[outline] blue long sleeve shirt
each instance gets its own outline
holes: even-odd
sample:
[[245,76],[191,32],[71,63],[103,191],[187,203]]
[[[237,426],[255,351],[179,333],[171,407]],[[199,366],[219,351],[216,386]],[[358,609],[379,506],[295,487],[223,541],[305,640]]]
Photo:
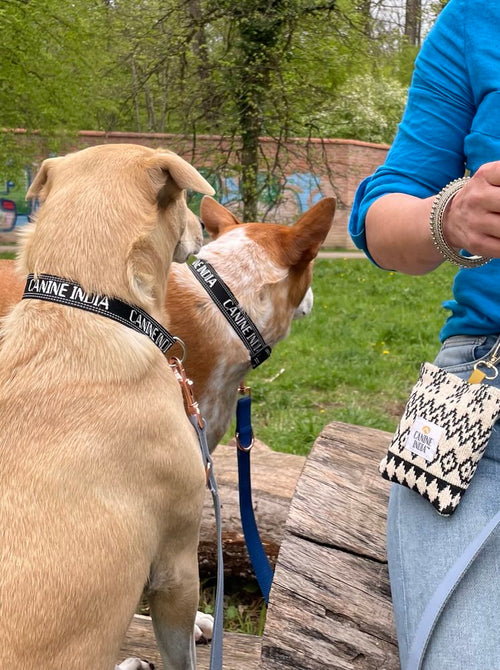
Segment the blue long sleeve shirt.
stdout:
[[[473,173],[484,163],[500,159],[500,2],[489,0],[450,0],[439,16],[422,47],[416,61],[406,109],[385,163],[359,185],[355,197],[348,229],[355,244],[371,258],[366,244],[365,219],[368,208],[377,198],[389,193],[404,193],[423,198],[434,195],[452,180],[462,176],[466,169]],[[452,312],[440,333],[441,339],[458,334],[483,334],[500,333],[500,259],[495,259],[483,267],[458,270],[453,283],[453,298],[442,304]]]

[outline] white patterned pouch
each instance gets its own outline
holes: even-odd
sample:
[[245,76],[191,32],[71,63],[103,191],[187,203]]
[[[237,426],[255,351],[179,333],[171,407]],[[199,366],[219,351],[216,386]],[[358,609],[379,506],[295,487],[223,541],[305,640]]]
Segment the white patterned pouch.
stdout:
[[428,362],[421,365],[419,378],[412,390],[401,420],[393,438],[387,454],[380,463],[379,470],[384,478],[403,485],[419,493],[430,502],[441,515],[450,516],[455,510],[470,482],[481,458],[500,410],[500,391],[494,387],[464,380]]

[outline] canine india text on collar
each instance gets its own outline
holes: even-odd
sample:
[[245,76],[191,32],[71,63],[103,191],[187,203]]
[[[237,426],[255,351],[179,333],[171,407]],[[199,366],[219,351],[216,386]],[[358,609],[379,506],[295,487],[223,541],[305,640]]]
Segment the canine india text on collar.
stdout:
[[271,347],[266,344],[257,328],[246,312],[239,304],[236,298],[211,265],[202,259],[196,259],[189,267],[194,276],[198,279],[249,351],[251,358],[251,364],[254,369],[271,355]]
[[146,336],[165,354],[178,340],[173,336],[159,323],[138,306],[131,305],[119,299],[95,293],[88,293],[77,283],[49,274],[29,274],[22,299],[39,299],[66,305],[95,313],[112,319]]

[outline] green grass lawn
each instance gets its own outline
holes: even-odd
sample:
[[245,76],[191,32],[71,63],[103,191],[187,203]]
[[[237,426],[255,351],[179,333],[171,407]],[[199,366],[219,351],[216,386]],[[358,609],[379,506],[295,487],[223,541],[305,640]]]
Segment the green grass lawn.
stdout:
[[315,266],[313,285],[315,300],[313,311],[309,317],[294,323],[290,337],[276,347],[271,358],[250,374],[246,382],[252,386],[253,427],[257,437],[274,449],[306,455],[324,425],[335,420],[393,431],[412,386],[416,380],[421,361],[433,359],[439,347],[438,333],[448,313],[442,306],[442,300],[449,298],[454,270],[450,265],[444,265],[430,275],[415,277],[380,270],[364,259],[337,260],[317,259]]

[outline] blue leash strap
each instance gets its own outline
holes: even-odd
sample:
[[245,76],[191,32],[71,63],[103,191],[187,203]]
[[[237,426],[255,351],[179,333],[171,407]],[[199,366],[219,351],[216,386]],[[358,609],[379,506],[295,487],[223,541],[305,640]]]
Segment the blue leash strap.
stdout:
[[423,612],[409,654],[406,670],[421,670],[426,650],[435,627],[449,599],[486,543],[500,523],[500,512],[497,513],[474,538],[449,570],[442,581],[438,586]]
[[[236,433],[239,491],[240,512],[242,527],[248,552],[256,578],[267,605],[273,578],[273,570],[263,547],[256,523],[253,508],[251,484],[250,452],[253,445],[253,433],[251,423],[251,397],[249,393],[238,400],[236,414]],[[248,387],[243,387],[242,392],[249,391]]]

